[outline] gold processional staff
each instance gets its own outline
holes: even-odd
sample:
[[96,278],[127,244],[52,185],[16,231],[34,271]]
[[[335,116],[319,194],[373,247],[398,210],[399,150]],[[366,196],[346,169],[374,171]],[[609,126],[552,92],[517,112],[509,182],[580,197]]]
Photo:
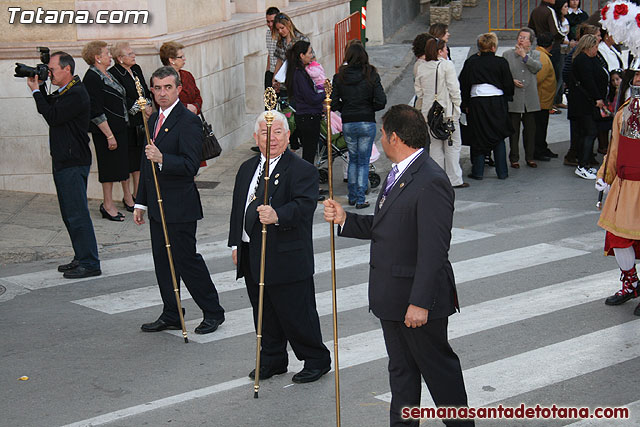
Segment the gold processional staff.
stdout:
[[[340,394],[339,371],[338,342],[337,315],[336,275],[335,256],[335,247],[334,222],[331,220],[330,227],[331,272],[332,286],[333,331],[334,345],[335,390],[336,418],[336,426],[340,427]],[[329,199],[333,200],[333,164],[331,118],[331,96],[332,88],[330,80],[325,79],[325,97],[324,104],[326,112],[327,126],[327,147],[328,169]]]
[[[169,238],[167,228],[161,193],[157,176],[156,166],[154,162],[151,162],[151,166],[154,183],[155,185],[161,220],[165,241],[174,291],[181,325],[184,342],[188,343],[186,328],[181,303],[178,284],[177,282]],[[147,102],[144,97],[142,87],[138,78],[139,77],[135,77],[135,81],[136,87],[139,97],[137,101],[142,115],[147,143],[149,145],[153,145],[150,136],[147,119],[144,113]]]
[[[254,387],[254,398],[258,398],[259,387],[260,363],[260,356],[262,333],[263,305],[264,299],[264,284],[266,256],[267,230],[267,225],[262,223],[261,258],[260,265],[259,292],[256,349],[256,361]],[[264,93],[264,104],[268,111],[265,114],[266,128],[267,126],[265,162],[263,175],[264,181],[264,198],[263,203],[266,207],[269,203],[268,196],[270,158],[270,144],[272,123],[275,117],[272,112],[276,106],[277,96],[275,91],[272,87],[268,87]]]

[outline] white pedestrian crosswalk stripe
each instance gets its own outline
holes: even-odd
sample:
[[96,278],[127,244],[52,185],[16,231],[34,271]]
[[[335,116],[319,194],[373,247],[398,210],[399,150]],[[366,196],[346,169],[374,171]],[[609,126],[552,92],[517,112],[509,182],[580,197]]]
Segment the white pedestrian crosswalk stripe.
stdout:
[[[560,342],[489,361],[464,371],[470,406],[490,405],[629,361],[640,357],[640,335],[636,334],[640,320],[631,320],[599,330],[586,330]],[[587,217],[594,212],[552,207],[525,214],[499,218],[492,222],[479,223],[452,230],[452,253],[457,245],[473,243],[487,255],[461,259],[452,264],[457,284],[472,287],[481,279],[503,280],[510,273],[531,268],[533,276],[538,271],[553,269],[565,262],[574,263],[576,259],[602,250],[604,233],[594,227],[593,231],[568,237],[559,236],[522,247],[508,247],[500,251],[491,250],[491,243],[509,241],[507,234]],[[604,299],[616,289],[619,269],[610,270],[508,295],[462,306],[461,313],[449,317],[449,339],[456,339],[506,327]],[[368,284],[364,283],[368,269],[370,247],[368,242],[350,241],[354,246],[335,250],[339,286],[342,274],[348,274],[356,284],[337,288],[337,300],[340,317],[373,316],[365,311],[368,304]],[[67,426],[103,425],[194,400],[251,386],[251,379],[222,376],[219,383],[147,402],[131,401],[132,406],[80,421]],[[110,315],[115,315],[162,305],[156,284],[126,291],[123,285],[118,291],[74,300],[74,304]],[[386,359],[387,353],[381,329],[375,326],[373,330],[355,331],[340,338],[340,368],[347,369]],[[191,333],[201,318],[187,322],[190,341],[203,345],[226,340],[254,340],[253,312],[246,299],[239,308],[227,311],[225,323],[213,334],[199,335]],[[104,261],[108,277],[142,271],[154,271],[151,253]],[[35,290],[71,283],[50,272],[39,272],[4,278],[0,280]],[[244,280],[236,280],[236,271],[232,269],[211,274],[220,294],[244,289]],[[225,240],[200,245],[198,249],[206,259],[215,261],[231,256]],[[316,306],[320,316],[332,315],[332,292],[328,290],[316,293]],[[493,202],[456,201],[456,213],[500,206]],[[330,272],[330,251],[314,254],[316,275]],[[322,221],[314,224],[314,240],[328,237],[329,226]],[[632,425],[623,423],[600,423],[596,420],[584,420],[571,424],[579,427],[609,425]],[[289,373],[302,369],[303,363],[290,351]],[[392,395],[383,388],[375,398],[388,403]],[[433,406],[429,395],[423,383],[423,406]],[[640,402],[633,402],[627,406],[640,412]],[[333,340],[324,342],[333,356]],[[183,285],[182,300],[191,298]],[[255,360],[247,357],[247,373]],[[182,331],[164,331],[180,338]],[[484,391],[484,385],[490,385],[493,391]],[[342,378],[350,378],[347,370]]]
[[[637,332],[640,327],[640,320],[635,320],[513,356],[463,371],[467,391],[469,395],[469,405],[475,407],[486,406],[514,396],[528,392],[636,358],[640,356],[640,336]],[[435,406],[424,383],[423,385],[421,406]],[[375,396],[380,400],[391,402],[391,393]],[[491,391],[482,390],[485,385],[490,385]]]
[[[74,303],[106,313],[113,314],[154,306],[162,303],[158,289],[156,285],[81,299],[73,301]],[[336,250],[336,267],[342,269],[369,262],[369,243],[349,248]],[[212,279],[219,293],[232,291],[244,288],[243,280],[236,281],[236,270],[230,270],[224,272],[212,274]],[[491,237],[492,234],[463,229],[454,229],[452,235],[452,244],[458,244]],[[315,273],[320,274],[331,270],[330,259],[330,252],[324,252],[315,255]],[[183,300],[192,298],[183,285],[181,296]]]

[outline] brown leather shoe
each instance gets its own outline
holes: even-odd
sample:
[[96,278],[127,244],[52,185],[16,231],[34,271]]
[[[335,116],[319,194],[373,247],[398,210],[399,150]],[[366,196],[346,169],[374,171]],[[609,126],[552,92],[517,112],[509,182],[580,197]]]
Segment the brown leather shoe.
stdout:
[[528,161],[526,162],[527,166],[528,166],[532,168],[537,168],[538,166],[536,162],[532,161]]
[[511,161],[510,166],[515,169],[519,169],[520,167],[519,163],[517,162],[512,162]]

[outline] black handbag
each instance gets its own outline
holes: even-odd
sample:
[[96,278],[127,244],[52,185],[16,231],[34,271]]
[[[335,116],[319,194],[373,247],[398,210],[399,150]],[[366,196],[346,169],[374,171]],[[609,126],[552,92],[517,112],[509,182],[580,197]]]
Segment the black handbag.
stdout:
[[434,101],[427,115],[427,122],[431,136],[436,139],[441,140],[449,140],[449,144],[452,145],[451,136],[455,129],[452,120],[445,120],[444,115],[444,109],[437,99],[437,82],[438,78],[437,74],[440,63],[438,63],[436,68],[435,93]]
[[212,127],[205,119],[201,112],[200,115],[203,127],[203,141],[202,156],[201,160],[204,161],[217,157],[221,154],[222,149],[216,137],[213,132]]

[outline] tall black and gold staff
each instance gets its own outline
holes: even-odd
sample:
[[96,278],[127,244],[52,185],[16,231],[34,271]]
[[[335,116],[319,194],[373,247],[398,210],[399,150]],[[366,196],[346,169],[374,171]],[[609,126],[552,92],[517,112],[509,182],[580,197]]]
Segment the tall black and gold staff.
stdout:
[[[259,291],[258,310],[256,353],[256,362],[254,386],[254,398],[258,398],[259,386],[260,364],[261,343],[262,335],[263,305],[264,301],[264,283],[266,260],[267,225],[262,223],[261,257],[260,264]],[[270,143],[272,123],[275,117],[272,111],[275,109],[277,97],[275,90],[269,86],[265,91],[264,96],[264,104],[268,111],[265,114],[265,119],[267,131],[266,140],[266,159],[263,172],[264,184],[264,199],[263,203],[266,207],[269,203],[268,195],[270,158]]]
[[[184,342],[188,343],[186,328],[181,303],[178,284],[177,282],[169,238],[167,228],[163,206],[163,202],[159,185],[155,164],[152,162],[151,166],[154,183],[155,185],[161,220],[165,241],[174,291],[181,325]],[[139,77],[135,77],[136,88],[139,96],[137,102],[140,108],[144,125],[147,144],[152,145],[146,116],[144,112],[147,102],[144,97],[142,87],[138,78]]]
[[[337,313],[336,276],[334,223],[332,220],[330,226],[331,271],[332,285],[333,330],[334,346],[335,389],[336,417],[336,425],[340,427],[340,394],[339,371],[338,344]],[[331,95],[332,89],[331,82],[327,79],[325,82],[325,97],[324,104],[326,112],[327,122],[327,146],[328,172],[329,198],[333,200],[333,167],[331,117]]]

